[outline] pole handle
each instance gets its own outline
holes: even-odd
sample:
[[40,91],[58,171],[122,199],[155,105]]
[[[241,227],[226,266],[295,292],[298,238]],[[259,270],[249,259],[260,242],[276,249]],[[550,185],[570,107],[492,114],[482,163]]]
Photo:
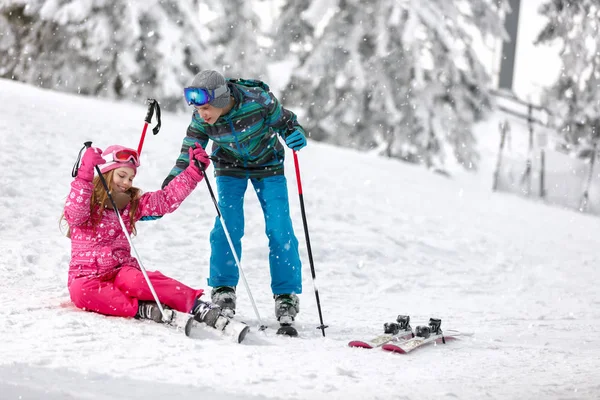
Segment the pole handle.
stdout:
[[148,99],[147,102],[148,102],[148,106],[147,113],[145,118],[145,122],[149,124],[150,124],[154,113],[154,105],[156,102],[156,100],[152,99]]
[[91,141],[86,141],[88,142],[84,142],[84,147],[80,149],[76,160],[72,169],[72,171],[71,175],[73,178],[77,177],[79,168],[80,167],[80,163],[84,149],[88,148],[90,147],[92,143]]

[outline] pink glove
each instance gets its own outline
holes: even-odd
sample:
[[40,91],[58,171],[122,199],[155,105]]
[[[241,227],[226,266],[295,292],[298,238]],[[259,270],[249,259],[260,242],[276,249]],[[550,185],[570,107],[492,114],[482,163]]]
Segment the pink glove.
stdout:
[[189,158],[190,162],[188,167],[196,178],[200,181],[202,179],[203,175],[197,166],[194,160],[196,160],[202,165],[205,171],[209,167],[210,161],[209,157],[203,148],[200,146],[195,145],[196,147],[190,145],[189,152]]
[[102,150],[98,148],[89,147],[86,150],[82,158],[81,164],[77,172],[77,176],[85,181],[92,182],[94,175],[94,170],[95,166],[103,164],[106,162],[101,156]]

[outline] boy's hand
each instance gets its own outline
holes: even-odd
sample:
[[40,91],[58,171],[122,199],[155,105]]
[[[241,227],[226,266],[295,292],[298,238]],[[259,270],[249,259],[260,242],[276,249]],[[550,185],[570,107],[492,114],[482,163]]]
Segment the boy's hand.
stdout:
[[303,132],[296,128],[293,132],[286,137],[286,145],[291,149],[295,151],[299,151],[301,149],[306,146],[307,142],[306,138]]

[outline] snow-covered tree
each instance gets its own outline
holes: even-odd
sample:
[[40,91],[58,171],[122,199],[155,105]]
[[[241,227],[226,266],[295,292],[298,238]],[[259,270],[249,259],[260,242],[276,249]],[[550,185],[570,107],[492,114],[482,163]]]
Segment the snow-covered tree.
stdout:
[[253,1],[235,0],[230,0],[221,2],[207,1],[205,5],[210,11],[212,16],[206,24],[206,42],[213,50],[214,55],[212,62],[213,68],[218,70],[228,77],[259,78],[266,79],[266,68],[268,60],[265,49],[259,45],[259,39],[264,35],[261,31],[259,18],[253,7]]
[[[286,97],[295,104],[300,104],[308,111],[303,121],[314,139],[362,148],[380,148],[384,154],[432,166],[442,166],[446,153],[452,153],[466,168],[474,168],[477,160],[471,128],[491,102],[488,90],[489,78],[471,45],[470,29],[484,36],[503,37],[501,14],[509,8],[506,0],[429,0],[312,0],[307,10],[298,15],[315,28],[315,34],[298,70],[293,74]],[[274,40],[284,36],[286,25],[280,25]]]
[[152,0],[128,2],[105,0],[4,0],[0,2],[0,77],[9,78],[53,89],[113,98],[142,99],[149,97],[158,98],[164,107],[168,109],[182,103],[182,88],[198,70],[202,61],[208,66],[212,56],[209,48],[203,45],[199,23],[197,19],[197,0]]
[[[314,33],[314,28],[312,24],[308,22],[309,18],[305,17],[311,4],[311,0],[283,0],[280,6],[280,13],[275,20],[270,34],[273,39],[273,44],[271,48],[271,60],[283,60],[287,58],[292,54],[296,57],[303,59],[309,51]],[[325,11],[329,8],[330,7],[325,7]]]
[[550,109],[562,131],[567,145],[576,147],[588,145],[600,136],[600,92],[598,88],[600,84],[600,2],[596,0],[552,0],[544,3],[540,8],[540,13],[548,19],[546,24],[538,36],[536,43],[560,43],[562,47],[560,53],[562,65],[561,71],[556,81],[545,93],[544,104]]

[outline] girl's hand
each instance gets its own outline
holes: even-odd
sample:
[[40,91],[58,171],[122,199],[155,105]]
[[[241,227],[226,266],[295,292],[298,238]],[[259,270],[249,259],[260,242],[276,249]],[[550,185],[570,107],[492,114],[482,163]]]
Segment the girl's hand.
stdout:
[[202,147],[197,145],[189,147],[189,160],[190,160],[188,168],[197,179],[198,183],[203,177],[202,171],[197,167],[195,160],[202,164],[204,170],[206,170],[210,164],[210,158]]
[[196,146],[198,147],[191,146],[189,149],[190,164],[195,164],[194,160],[196,160],[202,164],[204,171],[208,168],[210,164],[210,159],[208,155],[205,151],[201,146]]
[[90,147],[86,149],[86,150],[82,158],[81,164],[76,175],[85,181],[92,182],[94,175],[94,170],[95,166],[103,164],[106,162],[101,156],[102,150],[98,148]]

